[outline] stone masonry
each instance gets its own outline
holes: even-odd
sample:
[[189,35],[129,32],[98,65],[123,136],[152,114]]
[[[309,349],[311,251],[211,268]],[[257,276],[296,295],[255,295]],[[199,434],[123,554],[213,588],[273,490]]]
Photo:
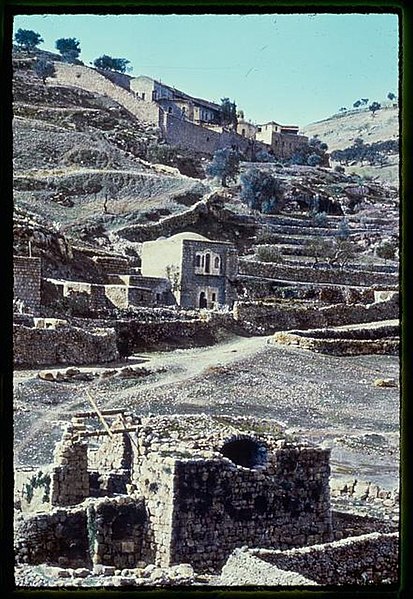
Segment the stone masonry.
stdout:
[[[57,511],[67,505],[68,517],[83,506],[85,532],[79,533],[80,543],[76,556],[83,552],[85,561],[120,567],[135,567],[138,561],[166,566],[189,562],[199,571],[214,571],[220,569],[233,549],[246,544],[281,549],[332,540],[329,488],[329,450],[286,442],[280,427],[266,421],[260,425],[265,432],[255,433],[247,418],[213,419],[204,415],[190,416],[163,416],[138,419],[123,414],[115,417],[110,434],[88,427],[87,414],[72,421],[56,449],[51,482],[51,510],[46,516],[38,514],[24,517],[17,534],[19,556],[32,563],[30,556],[39,554],[45,562],[57,563],[56,547],[61,541],[50,539],[50,527],[54,528]],[[99,499],[89,483],[95,471],[125,477],[127,493]],[[104,439],[92,456],[87,447],[87,438]],[[70,560],[70,552],[65,548],[62,557]],[[85,552],[83,540],[87,535],[89,549]],[[126,434],[131,440],[125,446]]]
[[37,312],[40,307],[41,265],[41,259],[37,257],[14,256],[13,260],[14,276],[14,298],[23,301],[25,307],[29,308],[33,312]]

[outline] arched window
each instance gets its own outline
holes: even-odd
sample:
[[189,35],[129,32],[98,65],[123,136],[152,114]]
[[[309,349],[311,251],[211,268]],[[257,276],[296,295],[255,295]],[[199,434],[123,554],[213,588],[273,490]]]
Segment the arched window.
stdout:
[[205,257],[205,273],[210,273],[210,268],[211,256],[208,252]]
[[200,267],[201,265],[201,256],[200,254],[196,254],[195,265],[196,267]]
[[214,260],[214,267],[215,269],[219,269],[220,267],[220,260],[219,256],[216,256]]

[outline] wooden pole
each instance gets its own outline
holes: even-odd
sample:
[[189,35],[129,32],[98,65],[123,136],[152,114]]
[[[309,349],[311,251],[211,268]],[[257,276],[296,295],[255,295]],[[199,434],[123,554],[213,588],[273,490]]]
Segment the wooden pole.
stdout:
[[93,407],[96,411],[105,429],[108,433],[110,437],[113,437],[113,434],[105,420],[97,405],[95,401],[90,394],[88,390],[86,390],[86,394],[90,401]]

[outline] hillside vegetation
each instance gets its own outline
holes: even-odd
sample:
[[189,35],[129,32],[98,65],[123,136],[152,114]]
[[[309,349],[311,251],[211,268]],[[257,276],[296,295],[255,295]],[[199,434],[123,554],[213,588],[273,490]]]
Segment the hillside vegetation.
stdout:
[[[350,111],[332,116],[326,119],[310,124],[303,128],[303,133],[311,138],[316,136],[328,145],[328,151],[341,150],[351,147],[356,139],[361,139],[367,144],[399,139],[399,111],[397,106],[392,107],[384,107],[373,114],[368,108]],[[398,155],[394,154],[388,157],[388,164],[380,167],[355,163],[346,168],[346,172],[374,178],[398,186],[399,174],[399,160]]]

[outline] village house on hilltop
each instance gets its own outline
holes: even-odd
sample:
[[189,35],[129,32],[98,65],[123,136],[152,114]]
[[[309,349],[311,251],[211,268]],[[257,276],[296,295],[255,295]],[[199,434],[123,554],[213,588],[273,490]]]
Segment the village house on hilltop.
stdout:
[[219,105],[202,99],[192,97],[185,93],[172,87],[146,76],[140,76],[131,80],[130,85],[131,90],[144,101],[152,101],[157,102],[162,109],[167,113],[190,121],[197,124],[212,123],[218,124],[221,122],[222,110]]
[[[277,159],[289,159],[297,149],[308,142],[308,137],[300,135],[298,126],[284,126],[273,121],[260,125],[255,125],[243,117],[239,119],[234,131],[228,131],[226,127],[222,127],[222,107],[215,103],[195,97],[147,76],[139,76],[130,80],[130,88],[141,101],[156,103],[161,110],[160,121],[164,127],[167,140],[179,144],[175,119],[179,119],[182,132],[186,131],[186,143],[191,143],[190,137],[194,136],[197,141],[197,149],[211,151],[215,143],[215,149],[227,146],[232,147],[246,153],[252,159],[255,151],[264,150],[272,152]],[[190,123],[211,131],[203,137],[200,131],[192,130],[185,126]],[[213,132],[221,137],[212,136]]]

